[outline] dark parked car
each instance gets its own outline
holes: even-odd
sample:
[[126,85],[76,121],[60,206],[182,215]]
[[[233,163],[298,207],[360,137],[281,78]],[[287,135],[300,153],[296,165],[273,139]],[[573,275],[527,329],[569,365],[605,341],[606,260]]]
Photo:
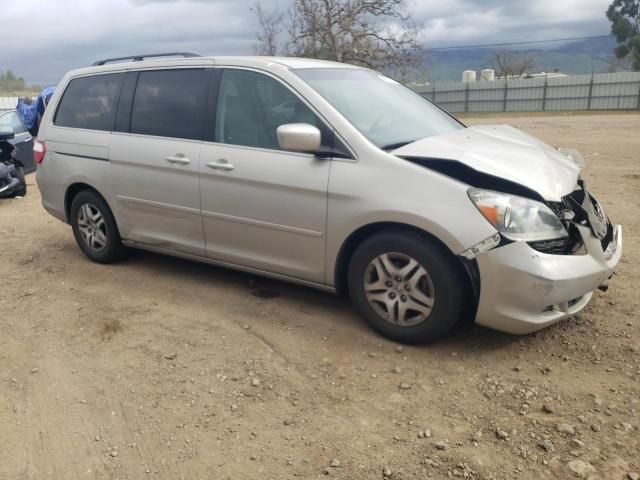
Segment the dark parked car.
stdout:
[[33,139],[16,110],[0,110],[0,131],[5,132],[14,132],[15,137],[10,141],[16,148],[16,157],[24,166],[24,174],[33,173],[36,169],[36,165],[33,156]]

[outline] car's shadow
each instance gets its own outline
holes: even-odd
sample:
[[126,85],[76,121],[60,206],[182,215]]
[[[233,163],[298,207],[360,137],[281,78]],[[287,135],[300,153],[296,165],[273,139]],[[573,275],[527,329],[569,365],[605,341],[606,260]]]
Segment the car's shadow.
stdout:
[[[280,301],[288,301],[299,306],[305,306],[307,310],[318,313],[317,320],[322,322],[326,317],[340,319],[338,327],[350,331],[345,333],[351,335],[355,329],[359,335],[371,336],[373,342],[395,344],[372,332],[363,320],[355,312],[346,296],[340,296],[308,287],[226,268],[140,250],[131,250],[127,260],[120,265],[126,268],[143,268],[152,276],[169,276],[179,284],[196,284],[212,288],[223,286],[237,289],[240,294],[250,295],[266,302],[276,298]],[[517,341],[520,337],[506,334],[475,325],[468,317],[458,324],[446,337],[425,346],[425,348],[446,351],[473,351],[479,353],[500,349]]]

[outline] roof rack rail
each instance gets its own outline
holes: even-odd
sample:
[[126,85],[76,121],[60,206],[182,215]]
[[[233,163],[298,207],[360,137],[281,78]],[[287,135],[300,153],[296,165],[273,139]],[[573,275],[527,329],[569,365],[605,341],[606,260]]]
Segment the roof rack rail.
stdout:
[[195,53],[187,52],[171,52],[167,53],[148,54],[128,56],[123,57],[109,58],[97,61],[92,66],[99,66],[104,65],[108,63],[129,60],[136,62],[142,61],[147,58],[162,57],[180,57],[189,58],[200,57],[201,55]]

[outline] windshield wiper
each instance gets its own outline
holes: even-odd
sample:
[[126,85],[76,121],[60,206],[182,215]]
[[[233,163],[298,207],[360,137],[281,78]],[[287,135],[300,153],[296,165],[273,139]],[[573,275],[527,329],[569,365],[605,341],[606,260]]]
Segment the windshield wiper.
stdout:
[[411,139],[413,140],[409,140],[397,142],[385,145],[380,147],[381,149],[386,151],[390,150],[394,150],[400,148],[416,141],[420,139]]

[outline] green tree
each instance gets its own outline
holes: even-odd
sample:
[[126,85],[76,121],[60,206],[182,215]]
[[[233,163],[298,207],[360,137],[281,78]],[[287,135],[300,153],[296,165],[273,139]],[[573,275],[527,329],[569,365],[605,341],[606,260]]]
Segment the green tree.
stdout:
[[26,86],[24,79],[21,77],[17,77],[10,69],[5,72],[0,72],[0,90],[8,91],[12,91],[25,90]]
[[611,30],[619,44],[614,51],[617,58],[622,59],[630,57],[633,70],[640,71],[640,0],[614,0],[607,10],[606,14],[612,25]]
[[17,96],[23,96],[38,92],[42,89],[37,85],[28,85],[24,78],[16,75],[13,71],[9,70],[5,71],[0,70],[0,95]]

